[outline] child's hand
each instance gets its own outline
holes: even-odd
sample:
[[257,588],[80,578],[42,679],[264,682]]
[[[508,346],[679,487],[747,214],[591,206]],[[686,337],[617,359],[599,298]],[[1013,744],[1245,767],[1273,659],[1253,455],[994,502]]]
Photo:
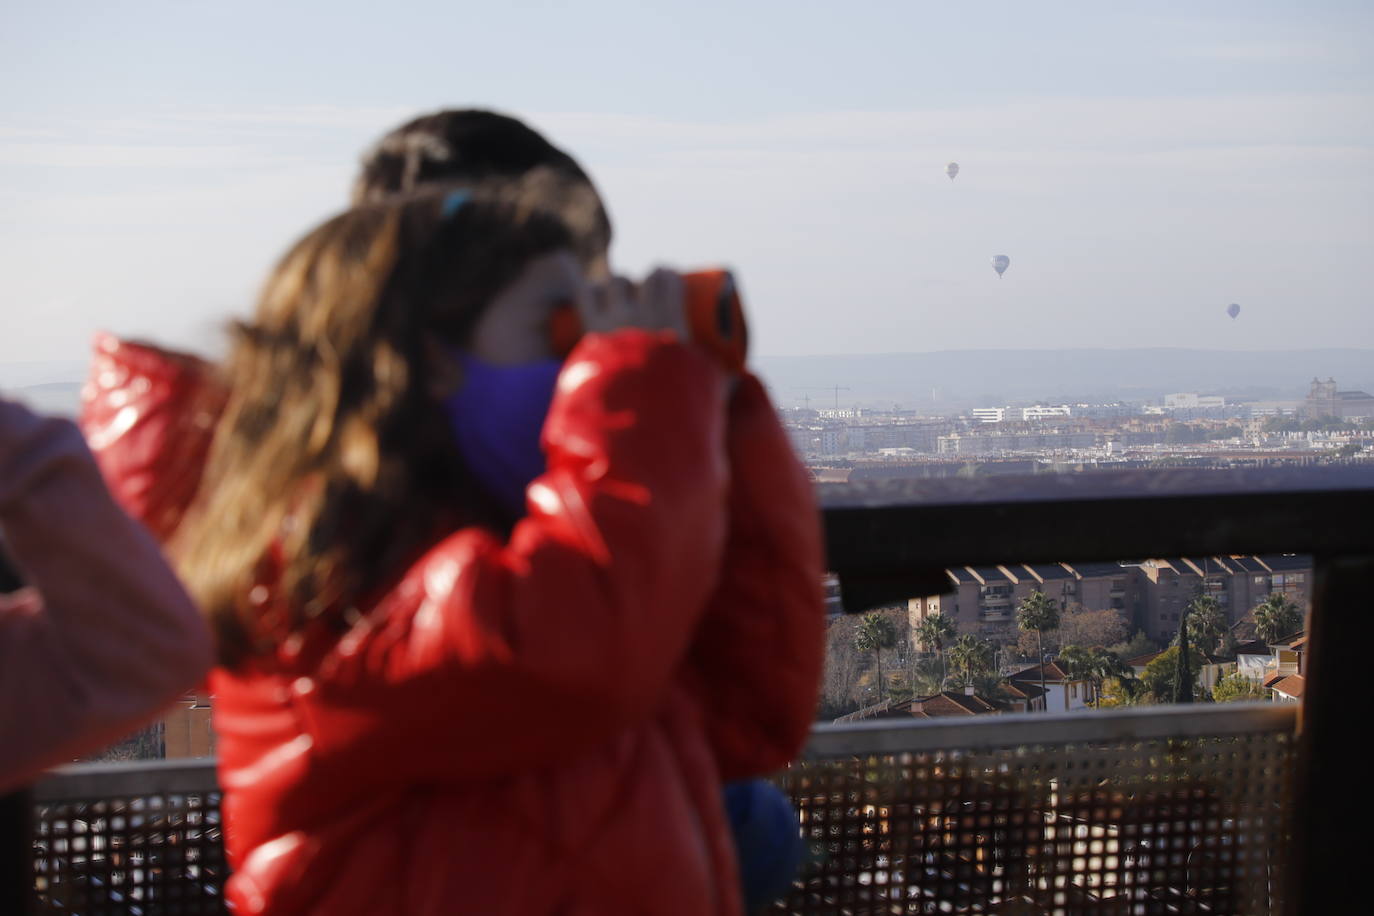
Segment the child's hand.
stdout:
[[684,341],[688,339],[684,305],[684,284],[681,274],[664,268],[657,268],[638,285],[623,277],[615,277],[593,286],[590,295],[579,302],[579,310],[584,329],[591,332],[603,332],[625,327],[672,330]]

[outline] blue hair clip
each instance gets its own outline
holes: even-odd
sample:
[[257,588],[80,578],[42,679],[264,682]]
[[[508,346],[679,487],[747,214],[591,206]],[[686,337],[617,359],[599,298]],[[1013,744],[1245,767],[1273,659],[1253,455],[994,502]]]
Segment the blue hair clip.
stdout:
[[471,198],[471,192],[467,190],[456,190],[445,196],[441,210],[441,219],[447,219],[451,217],[467,203]]

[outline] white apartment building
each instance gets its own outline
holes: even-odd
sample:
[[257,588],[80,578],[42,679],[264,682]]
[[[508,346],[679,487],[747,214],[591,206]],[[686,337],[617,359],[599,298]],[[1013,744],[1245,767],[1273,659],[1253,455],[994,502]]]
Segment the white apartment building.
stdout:
[[1227,406],[1224,397],[1216,396],[1201,396],[1196,393],[1165,394],[1164,403],[1164,408],[1181,409],[1216,408]]
[[1058,417],[1069,417],[1073,415],[1073,408],[1068,405],[1049,406],[1037,405],[1028,407],[999,407],[975,408],[971,410],[971,416],[976,420],[983,423],[998,423],[1010,420],[1030,421]]
[[998,423],[1002,422],[1006,419],[1009,408],[1001,407],[994,408],[975,408],[971,410],[971,416],[976,420],[983,423]]

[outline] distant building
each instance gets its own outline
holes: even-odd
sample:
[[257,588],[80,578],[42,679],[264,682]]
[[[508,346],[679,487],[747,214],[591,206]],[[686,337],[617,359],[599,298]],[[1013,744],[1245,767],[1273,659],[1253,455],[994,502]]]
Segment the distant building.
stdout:
[[1292,703],[1301,701],[1304,692],[1306,671],[1306,646],[1307,638],[1304,631],[1274,646],[1274,664],[1270,674],[1262,685],[1271,691],[1271,696],[1275,701]]
[[1007,421],[1030,421],[1051,418],[1061,418],[1073,416],[1076,409],[1068,405],[1050,406],[1036,405],[1028,407],[999,407],[975,408],[970,411],[972,418],[982,423],[999,423]]
[[1374,417],[1374,395],[1358,390],[1338,391],[1335,379],[1329,377],[1325,383],[1314,377],[1312,381],[1310,390],[1302,409],[1305,417],[1314,418],[1331,416],[1343,419],[1368,418]]
[[1168,643],[1178,631],[1184,609],[1198,594],[1213,597],[1226,612],[1228,623],[1237,624],[1272,593],[1279,593],[1303,609],[1309,606],[1313,562],[1307,555],[1265,555],[1157,558],[1134,562],[1087,562],[966,566],[946,569],[950,588],[943,594],[910,599],[907,605],[909,626],[914,629],[931,614],[944,614],[955,623],[960,633],[972,633],[999,641],[1008,641],[1016,636],[1015,609],[1032,592],[1043,592],[1062,608],[1078,605],[1089,611],[1116,610],[1133,626],[1157,642]]
[[1041,665],[1035,665],[1012,674],[1007,679],[1018,687],[1034,686],[1038,688],[1042,682],[1042,670],[1045,692],[1045,709],[1050,712],[1067,712],[1086,708],[1090,698],[1090,686],[1086,680],[1073,678],[1054,660]]
[[1021,420],[1030,421],[1051,418],[1070,417],[1074,409],[1067,405],[1051,406],[1036,406],[1021,408]]
[[994,704],[977,695],[973,688],[969,687],[962,692],[944,691],[930,696],[899,701],[888,700],[840,717],[833,721],[840,723],[876,719],[903,719],[912,718],[925,719],[999,714],[1002,710]]
[[1068,432],[1049,431],[1045,432],[1010,433],[955,433],[937,437],[937,453],[941,455],[985,455],[1003,452],[1030,452],[1050,450],[1087,449],[1098,447],[1103,435],[1089,431]]
[[995,408],[975,408],[971,410],[971,416],[976,420],[983,423],[998,423],[1002,422],[1006,419],[1009,408],[999,407]]
[[1227,406],[1224,397],[1216,396],[1201,396],[1196,393],[1176,393],[1165,395],[1164,404],[1165,408],[1210,408]]

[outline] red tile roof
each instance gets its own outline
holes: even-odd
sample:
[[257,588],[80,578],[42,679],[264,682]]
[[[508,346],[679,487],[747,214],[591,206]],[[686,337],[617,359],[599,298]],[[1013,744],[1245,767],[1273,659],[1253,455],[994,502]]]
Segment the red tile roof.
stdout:
[[1069,680],[1068,674],[1056,662],[1052,661],[1044,665],[1035,665],[1009,675],[1009,680],[1022,681],[1039,681],[1041,668],[1044,667],[1044,678],[1047,683],[1061,683]]
[[918,701],[921,709],[926,715],[972,715],[994,713],[998,711],[996,706],[976,695],[970,695],[946,691],[928,698]]
[[1265,686],[1269,686],[1276,691],[1291,697],[1299,698],[1303,695],[1305,680],[1302,675],[1295,674],[1282,678],[1270,685],[1267,681]]
[[1031,681],[1027,681],[1018,683],[1007,680],[1000,685],[1003,691],[1015,699],[1032,699],[1041,697],[1043,693],[1038,684]]
[[1134,657],[1125,661],[1125,665],[1131,667],[1143,667],[1147,665],[1157,657],[1163,654],[1163,650],[1153,652]]

